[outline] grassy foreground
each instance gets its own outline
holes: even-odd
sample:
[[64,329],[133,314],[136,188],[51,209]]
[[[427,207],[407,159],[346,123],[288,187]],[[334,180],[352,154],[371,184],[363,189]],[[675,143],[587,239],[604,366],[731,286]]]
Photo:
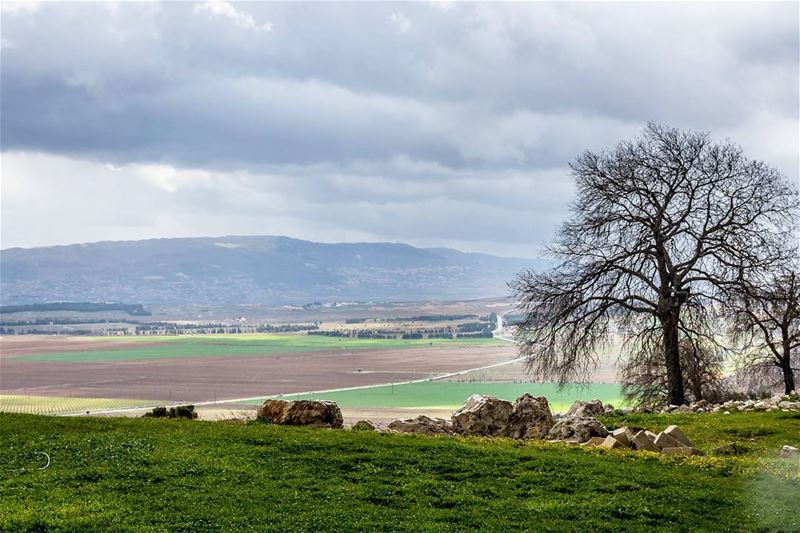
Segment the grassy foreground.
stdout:
[[[445,347],[474,346],[508,346],[507,341],[491,338],[426,339],[365,339],[333,337],[299,334],[243,334],[239,335],[209,335],[101,337],[96,350],[53,352],[16,356],[28,361],[81,363],[86,362],[104,362],[183,358],[230,356],[268,356],[278,354],[335,350],[362,350],[395,349],[430,346]],[[124,348],[104,349],[102,345],[108,338],[131,345]]]
[[[515,442],[503,439],[439,438],[279,427],[255,423],[185,421],[149,419],[59,418],[0,414],[0,530],[139,531],[255,530],[260,531],[444,531],[505,530],[556,531],[797,531],[800,527],[800,462],[774,459],[779,446],[800,441],[800,415],[780,412],[723,415],[631,417],[626,423],[657,429],[677,421],[701,449],[732,440],[745,444],[743,457],[668,457],[652,454],[571,447],[563,444]],[[47,452],[53,461],[47,470],[37,470],[46,460],[36,452]],[[622,420],[606,419],[610,425]]]

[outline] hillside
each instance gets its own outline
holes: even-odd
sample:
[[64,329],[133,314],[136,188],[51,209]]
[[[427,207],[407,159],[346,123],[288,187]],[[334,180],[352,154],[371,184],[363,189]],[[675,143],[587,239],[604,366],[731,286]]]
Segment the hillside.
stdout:
[[[503,439],[430,437],[285,427],[255,423],[136,419],[68,418],[0,414],[0,495],[0,531],[196,531],[200,530],[323,531],[797,531],[797,462],[777,459],[776,450],[784,443],[797,441],[800,424],[797,414],[777,412],[701,415],[633,416],[624,423],[657,430],[673,423],[680,424],[702,449],[736,440],[743,448],[743,456],[680,457],[629,451],[610,451],[536,441],[522,443]],[[622,424],[622,419],[606,419],[607,424]]]
[[339,300],[398,300],[461,299],[505,296],[508,292],[506,284],[521,269],[541,266],[543,261],[499,257],[439,248],[424,249],[396,243],[347,243],[325,244],[274,236],[231,236],[216,238],[185,238],[91,243],[26,249],[13,248],[0,251],[0,290],[3,305],[54,301],[111,301],[151,303],[260,303],[283,304]]

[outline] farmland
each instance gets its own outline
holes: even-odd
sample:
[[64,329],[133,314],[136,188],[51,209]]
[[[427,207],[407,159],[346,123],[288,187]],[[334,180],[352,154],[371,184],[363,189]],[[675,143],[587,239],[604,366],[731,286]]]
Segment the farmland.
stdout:
[[[31,335],[3,337],[0,382],[4,405],[13,406],[7,410],[37,413],[60,412],[81,412],[120,408],[126,399],[132,408],[142,404],[185,402],[195,403],[227,400],[421,380],[503,362],[516,357],[515,347],[506,341],[481,338],[453,339],[360,339],[297,334],[291,335],[257,334],[247,335],[84,337],[44,336]],[[50,397],[67,398],[60,409],[53,410],[59,400],[45,400]],[[78,397],[98,400],[77,406]]]
[[483,346],[500,346],[508,344],[491,338],[459,339],[366,339],[300,335],[247,334],[243,335],[161,336],[149,337],[145,336],[125,338],[121,345],[118,341],[112,349],[103,349],[104,342],[110,342],[108,337],[93,338],[94,348],[75,351],[59,351],[57,341],[52,343],[50,347],[43,346],[40,353],[25,356],[25,360],[33,362],[113,362],[161,359],[245,356],[269,356],[277,354],[305,353],[340,350],[366,350],[399,349],[426,346],[446,347]]
[[[473,393],[488,394],[512,400],[524,392],[549,397],[553,411],[565,411],[575,399],[597,398],[620,406],[620,388],[614,384],[613,354],[604,354],[605,365],[597,372],[596,383],[560,390],[552,384],[533,383],[521,363],[512,361],[518,356],[513,344],[498,338],[362,338],[295,333],[269,334],[70,336],[17,335],[0,337],[0,411],[57,414],[91,413],[171,403],[199,403],[201,416],[212,418],[229,415],[232,410],[251,409],[267,397],[281,396],[335,399],[342,407],[348,424],[364,417],[380,421],[421,414],[446,417]],[[464,321],[464,316],[486,315],[499,307],[494,301],[467,307],[403,307],[406,318],[391,318],[395,308],[379,310],[356,309],[355,314],[378,317],[370,320],[345,318],[319,323],[327,332],[396,328],[402,331],[447,327]]]
[[81,413],[89,411],[107,410],[152,405],[150,401],[124,399],[94,398],[81,398],[50,396],[23,396],[2,394],[0,398],[0,412],[9,413],[25,413],[47,415],[55,415]]

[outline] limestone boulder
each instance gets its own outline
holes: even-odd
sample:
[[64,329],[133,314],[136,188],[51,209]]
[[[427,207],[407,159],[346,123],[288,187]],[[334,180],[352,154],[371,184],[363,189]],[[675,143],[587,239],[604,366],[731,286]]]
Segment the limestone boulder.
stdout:
[[508,436],[518,439],[544,439],[555,424],[547,399],[543,397],[534,397],[526,393],[516,399],[509,419],[507,431]]
[[307,426],[326,428],[341,428],[343,424],[343,417],[340,409],[335,402],[322,400],[303,400],[291,401],[276,399],[270,399],[265,401],[258,412],[258,418],[272,423],[284,425]]
[[784,445],[780,451],[778,455],[782,458],[800,458],[800,449],[788,445]]
[[457,433],[467,435],[498,436],[508,436],[510,419],[514,408],[510,402],[489,396],[475,394],[469,397],[461,408],[452,414],[452,428]]
[[608,435],[599,446],[600,447],[611,449],[625,449],[628,447],[611,435]]
[[354,431],[378,431],[379,429],[378,425],[369,420],[360,420],[354,424],[351,428]]
[[605,410],[601,401],[596,399],[597,400],[587,401],[579,400],[574,403],[566,414],[565,417],[594,417],[603,415]]
[[641,430],[636,433],[631,440],[631,446],[636,450],[644,451],[659,452],[660,450],[655,444],[653,438],[648,434],[649,432]]
[[681,447],[683,444],[668,434],[663,431],[657,435],[654,442],[657,447],[662,450],[666,448]]
[[675,425],[671,425],[666,428],[663,433],[668,435],[683,445],[681,446],[693,447],[692,441],[690,441],[679,427]]
[[592,437],[592,438],[585,442],[581,443],[582,446],[600,446],[605,441],[605,437]]
[[388,424],[388,429],[394,431],[404,433],[410,433],[424,435],[453,435],[453,428],[449,421],[437,418],[431,418],[421,415],[413,419],[402,419],[396,420]]
[[632,432],[626,427],[622,427],[612,431],[611,434],[615,439],[627,447],[631,447],[631,440],[633,436]]
[[582,443],[587,441],[594,437],[605,437],[610,434],[603,424],[594,418],[590,417],[586,417],[568,416],[561,419],[556,423],[547,435],[547,440],[559,440]]

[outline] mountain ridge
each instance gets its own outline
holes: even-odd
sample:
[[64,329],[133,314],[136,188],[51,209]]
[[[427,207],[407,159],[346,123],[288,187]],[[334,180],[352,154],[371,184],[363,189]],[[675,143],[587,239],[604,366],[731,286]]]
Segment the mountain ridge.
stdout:
[[321,243],[282,236],[253,236],[232,235],[219,237],[158,238],[132,241],[108,241],[29,248],[16,247],[0,250],[0,300],[4,305],[62,300],[135,301],[150,303],[295,303],[316,300],[408,300],[478,298],[508,295],[506,284],[520,269],[543,267],[543,260],[495,256],[446,248],[419,248],[403,243]]

